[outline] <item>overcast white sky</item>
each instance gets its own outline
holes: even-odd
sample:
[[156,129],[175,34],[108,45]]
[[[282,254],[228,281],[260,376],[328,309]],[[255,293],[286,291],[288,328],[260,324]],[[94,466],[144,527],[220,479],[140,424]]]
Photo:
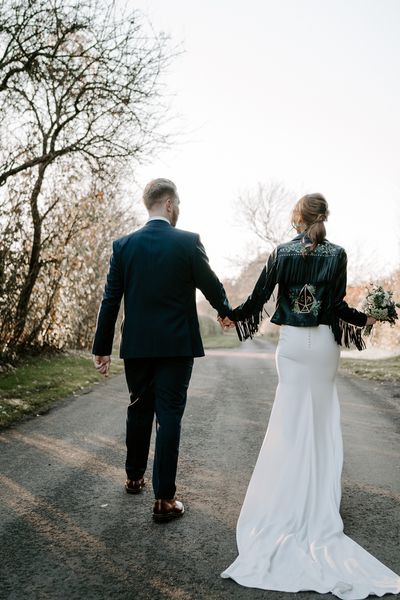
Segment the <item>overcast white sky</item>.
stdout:
[[157,157],[136,173],[141,187],[152,177],[167,176],[177,183],[181,199],[180,227],[200,232],[214,269],[221,277],[230,273],[229,257],[245,253],[247,235],[234,225],[233,203],[242,189],[255,187],[259,182],[277,179],[301,193],[319,191],[325,195],[330,205],[331,216],[328,222],[328,239],[346,247],[350,256],[356,247],[376,257],[375,277],[382,269],[398,266],[400,259],[400,0],[204,0],[200,2],[177,0],[130,0],[129,4],[144,11],[156,30],[169,33],[175,43],[182,42],[186,52],[173,63],[165,79],[169,91],[174,94],[173,111],[181,115],[180,129],[186,136],[186,142]]

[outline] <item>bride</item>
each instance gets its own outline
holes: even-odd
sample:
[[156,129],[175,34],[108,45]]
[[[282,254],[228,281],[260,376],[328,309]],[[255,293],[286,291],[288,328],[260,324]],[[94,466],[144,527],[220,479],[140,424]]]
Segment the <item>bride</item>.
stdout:
[[400,593],[400,578],[345,534],[339,510],[340,505],[343,452],[339,405],[335,382],[341,344],[349,345],[350,340],[360,349],[364,348],[360,327],[375,322],[373,318],[350,307],[345,303],[347,258],[344,249],[327,241],[324,222],[328,215],[327,201],[321,194],[309,194],[300,199],[293,209],[292,222],[298,234],[293,240],[277,247],[272,253],[249,298],[229,314],[242,340],[251,337],[257,330],[263,315],[263,308],[277,283],[279,287],[276,309],[271,321],[281,325],[276,357],[279,381],[266,435],[248,487],[237,525],[238,558],[221,574],[225,578],[231,578],[242,586],[287,592],[312,591],[333,594],[342,599],[353,600],[366,598],[370,594]]

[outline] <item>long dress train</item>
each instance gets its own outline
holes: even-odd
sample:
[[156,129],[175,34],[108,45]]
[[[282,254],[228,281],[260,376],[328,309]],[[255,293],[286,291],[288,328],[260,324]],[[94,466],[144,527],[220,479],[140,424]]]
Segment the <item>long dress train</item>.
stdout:
[[328,326],[308,327],[294,327],[282,326],[276,357],[279,381],[266,435],[242,507],[237,526],[238,557],[221,575],[225,578],[230,577],[243,586],[290,592],[311,590],[321,593],[331,592],[339,598],[353,600],[365,598],[370,594],[400,593],[400,577],[380,562],[350,538],[343,533],[343,524],[339,511],[341,496],[341,476],[343,460],[343,450],[339,405],[335,381],[340,351]]

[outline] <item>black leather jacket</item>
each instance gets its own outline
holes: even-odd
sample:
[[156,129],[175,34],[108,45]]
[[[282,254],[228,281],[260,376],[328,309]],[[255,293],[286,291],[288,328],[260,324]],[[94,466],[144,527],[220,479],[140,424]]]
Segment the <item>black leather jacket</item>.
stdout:
[[361,336],[361,328],[366,324],[367,315],[348,306],[344,299],[346,292],[347,270],[347,255],[343,248],[326,240],[318,245],[315,249],[305,253],[306,246],[310,244],[310,240],[301,233],[289,242],[280,245],[274,249],[261,273],[252,293],[243,304],[227,315],[236,322],[237,332],[241,340],[252,336],[257,331],[263,315],[263,307],[270,297],[277,283],[279,287],[275,311],[271,319],[272,323],[296,326],[314,326],[325,324],[332,328],[337,343],[349,346],[352,341],[360,350],[365,346]]

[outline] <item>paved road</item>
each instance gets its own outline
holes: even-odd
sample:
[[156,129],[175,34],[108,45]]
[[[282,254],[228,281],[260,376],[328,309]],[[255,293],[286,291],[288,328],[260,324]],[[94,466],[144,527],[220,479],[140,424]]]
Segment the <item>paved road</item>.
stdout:
[[[0,598],[10,600],[106,600],[110,599],[127,600],[247,600],[294,598],[288,594],[242,588],[230,580],[222,580],[218,574],[235,558],[235,525],[242,501],[265,431],[276,383],[273,348],[265,342],[247,342],[235,351],[209,351],[207,358],[196,361],[184,423],[179,476],[179,492],[187,507],[185,518],[162,526],[151,521],[152,496],[151,487],[141,496],[128,496],[124,491],[124,422],[127,398],[124,379],[120,376],[99,385],[89,394],[64,401],[46,415],[26,422],[0,435]],[[340,379],[345,458],[342,511],[346,532],[394,570],[400,572],[399,530],[400,520],[400,413],[386,398],[382,389],[369,382]],[[314,593],[298,593],[295,598],[302,600],[316,598]]]

